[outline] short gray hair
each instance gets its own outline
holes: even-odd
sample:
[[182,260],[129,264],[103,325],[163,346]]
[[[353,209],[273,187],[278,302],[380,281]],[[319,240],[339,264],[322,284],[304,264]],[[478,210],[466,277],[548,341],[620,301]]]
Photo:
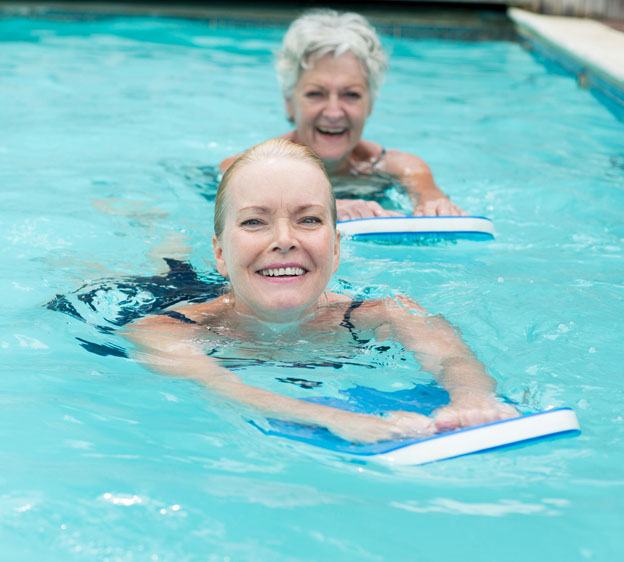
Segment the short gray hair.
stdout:
[[313,67],[316,62],[325,55],[332,53],[337,57],[348,52],[356,56],[365,69],[371,100],[375,98],[387,67],[387,58],[375,30],[365,18],[357,13],[347,12],[340,13],[331,9],[309,10],[292,22],[284,37],[281,49],[278,53],[276,65],[278,77],[285,99],[291,99],[297,82],[304,70]]

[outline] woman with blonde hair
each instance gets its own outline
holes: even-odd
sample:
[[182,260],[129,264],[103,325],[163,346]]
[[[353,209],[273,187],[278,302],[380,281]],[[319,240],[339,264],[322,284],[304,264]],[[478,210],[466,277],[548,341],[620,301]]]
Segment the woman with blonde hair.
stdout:
[[[306,147],[276,138],[251,148],[232,164],[220,183],[215,204],[213,248],[218,271],[229,281],[229,292],[209,302],[181,306],[134,322],[124,334],[137,345],[136,359],[155,371],[200,382],[214,395],[250,408],[264,416],[326,428],[340,438],[359,443],[371,442],[416,436],[517,416],[513,407],[495,400],[495,384],[452,327],[439,317],[431,315],[408,297],[361,300],[327,290],[327,285],[340,260],[340,233],[336,231],[336,207],[332,188],[321,161]],[[431,417],[403,410],[374,415],[353,412],[284,395],[245,382],[246,366],[261,366],[275,373],[303,365],[335,372],[322,357],[334,357],[336,362],[370,353],[369,341],[397,340],[419,360],[422,369],[432,374],[448,393],[451,400]],[[281,375],[277,381],[290,379]]]

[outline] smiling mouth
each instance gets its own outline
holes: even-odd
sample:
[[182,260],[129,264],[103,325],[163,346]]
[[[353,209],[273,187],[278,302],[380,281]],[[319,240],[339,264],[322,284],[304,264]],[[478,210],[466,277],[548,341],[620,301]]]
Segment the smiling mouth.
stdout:
[[258,271],[258,273],[264,276],[271,277],[292,277],[301,276],[305,274],[306,270],[300,267],[281,267],[279,268],[269,268]]
[[343,134],[347,131],[346,127],[335,128],[327,127],[320,127],[320,126],[316,129],[321,133],[327,135],[338,136]]

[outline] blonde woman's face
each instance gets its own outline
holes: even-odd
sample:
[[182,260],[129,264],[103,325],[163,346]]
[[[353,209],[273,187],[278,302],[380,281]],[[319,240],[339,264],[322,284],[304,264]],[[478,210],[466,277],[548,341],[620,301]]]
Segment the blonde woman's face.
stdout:
[[321,58],[312,68],[304,71],[296,85],[292,98],[286,102],[288,111],[296,126],[296,141],[311,148],[325,163],[338,161],[346,158],[360,141],[366,120],[371,112],[371,99],[364,68],[355,55],[347,53],[336,58],[331,53]]
[[220,273],[229,278],[235,298],[235,309],[242,313],[256,316],[264,321],[281,322],[296,321],[313,310],[339,263],[339,238],[334,227],[330,207],[329,182],[325,176],[314,164],[280,156],[250,163],[241,168],[230,180],[227,188],[224,230],[219,238],[213,238],[217,267]]

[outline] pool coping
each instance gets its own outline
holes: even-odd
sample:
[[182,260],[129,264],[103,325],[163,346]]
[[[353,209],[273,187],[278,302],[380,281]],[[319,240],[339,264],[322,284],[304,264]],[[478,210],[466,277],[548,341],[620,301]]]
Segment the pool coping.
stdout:
[[[286,28],[294,19],[311,6],[266,3],[254,6],[234,3],[226,7],[218,4],[200,5],[181,4],[177,5],[145,3],[94,2],[86,4],[62,2],[16,2],[0,0],[0,16],[42,17],[62,20],[69,17],[78,17],[87,19],[110,16],[126,16],[169,17],[204,21],[213,26],[223,26],[273,28]],[[358,11],[371,21],[379,33],[397,38],[415,38],[420,39],[435,38],[472,41],[491,40],[517,40],[517,34],[513,23],[507,16],[504,9],[473,10],[468,7],[458,7],[454,9],[442,9],[432,6],[401,10],[370,6],[361,6]]]
[[581,87],[595,88],[624,111],[624,33],[592,19],[535,14],[518,8],[509,8],[507,14],[515,24],[519,35],[529,41],[531,46],[542,55],[555,60],[568,70],[575,74]]

